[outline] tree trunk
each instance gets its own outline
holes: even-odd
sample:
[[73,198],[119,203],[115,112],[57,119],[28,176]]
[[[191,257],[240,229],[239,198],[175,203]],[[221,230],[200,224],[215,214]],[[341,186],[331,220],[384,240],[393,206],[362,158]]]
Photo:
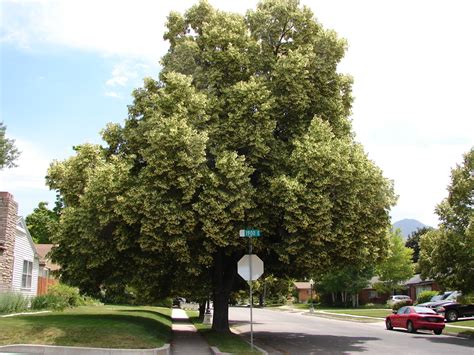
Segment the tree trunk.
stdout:
[[214,310],[212,328],[215,332],[229,333],[228,308],[230,292],[231,292],[235,277],[237,274],[237,254],[230,255],[225,255],[224,249],[220,248],[217,252],[214,259],[213,282],[213,294]]
[[206,300],[199,302],[199,320],[201,320],[201,322],[204,318],[205,311],[206,307],[206,304],[207,300]]
[[332,299],[333,306],[336,302],[336,296],[334,292],[331,293]]

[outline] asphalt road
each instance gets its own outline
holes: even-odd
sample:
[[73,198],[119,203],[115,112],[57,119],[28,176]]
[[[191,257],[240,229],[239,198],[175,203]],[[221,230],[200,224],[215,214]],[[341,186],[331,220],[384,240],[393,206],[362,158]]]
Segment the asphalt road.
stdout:
[[[451,355],[474,354],[474,339],[463,338],[445,335],[435,335],[431,332],[423,331],[414,334],[408,333],[404,330],[387,331],[383,322],[371,323],[361,323],[341,320],[329,319],[302,313],[294,313],[253,308],[254,327],[254,343],[272,354],[346,354],[359,353],[388,355],[389,354],[446,354]],[[230,307],[229,312],[229,319],[231,324],[236,326],[238,331],[249,337],[250,331],[249,320],[250,312],[249,308]]]

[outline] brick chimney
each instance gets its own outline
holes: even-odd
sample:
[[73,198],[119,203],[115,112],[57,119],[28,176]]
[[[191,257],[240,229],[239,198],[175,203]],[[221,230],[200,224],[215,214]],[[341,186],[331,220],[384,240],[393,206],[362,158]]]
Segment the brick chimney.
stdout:
[[7,192],[0,192],[0,293],[12,290],[13,267],[14,261],[14,245],[16,232],[17,218],[18,204],[14,201],[13,197],[14,196]]

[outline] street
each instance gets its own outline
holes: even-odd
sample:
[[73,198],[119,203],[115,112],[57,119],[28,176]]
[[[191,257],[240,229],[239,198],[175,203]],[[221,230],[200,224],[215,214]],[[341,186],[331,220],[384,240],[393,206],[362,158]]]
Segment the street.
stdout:
[[[472,355],[474,351],[474,339],[469,339],[444,335],[437,336],[427,331],[420,331],[414,334],[408,333],[404,330],[387,331],[383,322],[371,323],[361,323],[349,321],[331,319],[305,314],[254,308],[253,313],[254,327],[254,343],[271,354],[344,354],[364,352],[370,354],[467,354]],[[249,314],[250,308],[230,307],[229,312],[229,319],[232,326],[237,326],[237,330],[250,338]]]

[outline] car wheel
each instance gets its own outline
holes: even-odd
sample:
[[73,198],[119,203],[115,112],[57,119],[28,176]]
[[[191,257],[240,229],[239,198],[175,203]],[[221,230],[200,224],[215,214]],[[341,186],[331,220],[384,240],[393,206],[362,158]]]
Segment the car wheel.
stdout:
[[413,321],[408,321],[407,324],[407,331],[410,333],[416,333],[416,330],[412,322]]
[[437,335],[441,335],[442,331],[442,329],[436,329],[432,331],[435,333],[433,334]]
[[457,321],[458,317],[458,315],[456,311],[454,310],[450,310],[448,311],[447,311],[445,316],[447,321],[450,322],[452,322]]
[[393,327],[391,323],[390,319],[387,319],[386,322],[386,329],[389,330],[393,330]]

